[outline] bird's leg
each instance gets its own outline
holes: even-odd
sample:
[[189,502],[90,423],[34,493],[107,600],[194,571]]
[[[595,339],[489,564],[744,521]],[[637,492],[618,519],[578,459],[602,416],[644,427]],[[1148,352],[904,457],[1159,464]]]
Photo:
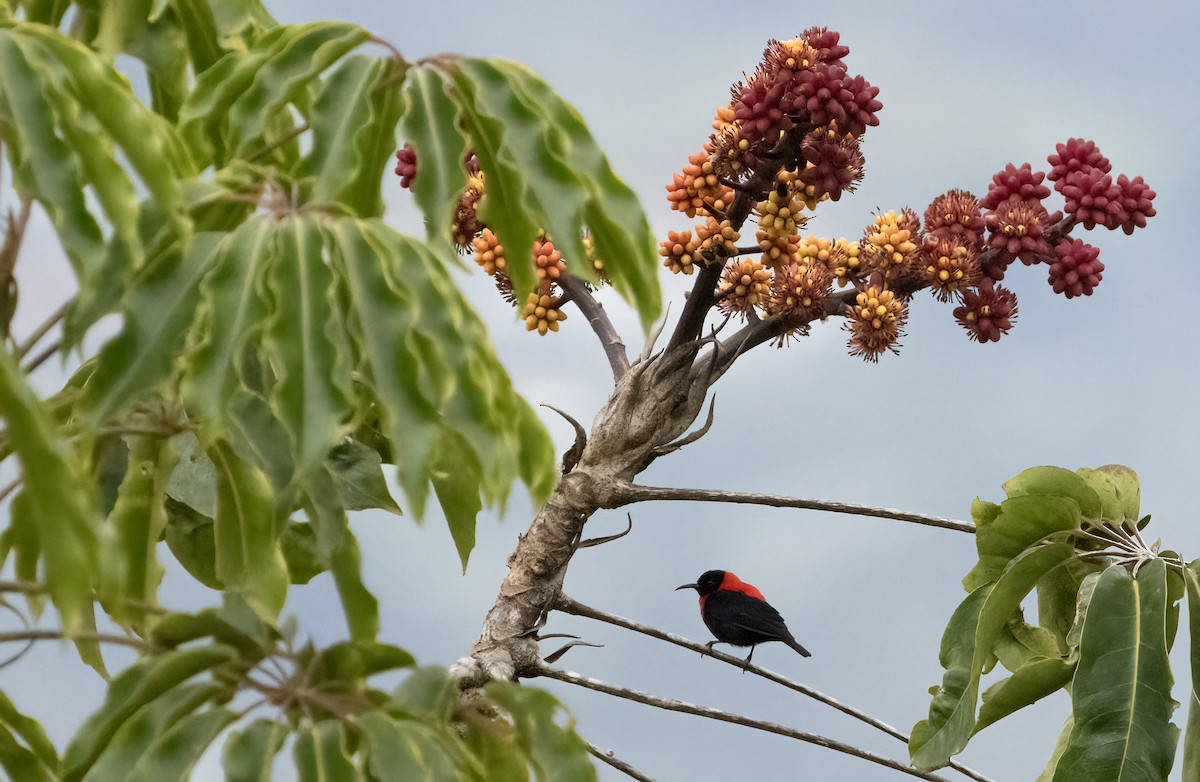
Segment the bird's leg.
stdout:
[[[751,645],[750,651],[745,661],[746,666],[750,665],[751,661],[756,645]],[[743,676],[747,669],[746,667],[743,667]]]
[[[715,640],[705,643],[706,648],[709,650],[710,654],[713,650],[714,645],[722,642]],[[704,655],[702,652],[702,659]]]

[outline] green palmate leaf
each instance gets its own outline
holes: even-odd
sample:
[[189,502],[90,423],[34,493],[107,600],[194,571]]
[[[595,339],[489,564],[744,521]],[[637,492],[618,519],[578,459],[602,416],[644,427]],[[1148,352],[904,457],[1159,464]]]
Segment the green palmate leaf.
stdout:
[[468,764],[469,757],[453,735],[446,730],[409,720],[398,720],[379,712],[369,712],[359,719],[359,725],[365,737],[368,767],[373,777],[381,782],[445,782],[483,779],[479,772]]
[[165,502],[168,519],[168,524],[165,533],[165,540],[172,554],[190,575],[201,583],[213,589],[221,590],[225,587],[216,574],[216,561],[214,527],[213,519],[197,512],[186,504],[168,497]]
[[323,260],[322,234],[315,220],[288,217],[279,222],[277,230],[277,255],[267,267],[267,285],[273,310],[265,330],[263,344],[279,380],[270,398],[274,410],[291,435],[295,471],[302,475],[323,462],[343,433],[342,420],[349,414],[351,399],[349,349],[340,325],[342,317],[331,297],[335,291],[331,270]]
[[457,684],[449,675],[446,669],[438,666],[422,666],[411,673],[395,690],[388,705],[417,720],[438,724],[448,724],[456,706]]
[[1079,663],[1072,689],[1072,709],[1074,724],[1069,743],[1058,762],[1053,782],[1103,782],[1107,780],[1166,779],[1171,767],[1180,730],[1169,721],[1176,705],[1170,695],[1172,680],[1167,654],[1166,623],[1167,597],[1165,562],[1157,558],[1142,565],[1135,580],[1122,564],[1107,567],[1096,586],[1084,621]]
[[121,726],[143,707],[171,689],[218,665],[235,659],[235,653],[227,647],[209,646],[170,652],[148,658],[136,663],[111,681],[105,702],[100,709],[87,719],[73,738],[64,755],[64,782],[71,782],[82,779],[102,752],[106,749]]
[[1032,658],[1010,676],[991,686],[984,692],[974,732],[977,733],[989,725],[1059,690],[1070,682],[1076,668],[1076,659],[1055,658]]
[[347,750],[342,725],[336,720],[321,721],[298,731],[293,753],[300,782],[357,782],[364,778],[352,759],[352,752]]
[[1080,509],[1075,500],[1064,496],[1032,494],[1015,496],[1000,504],[1000,512],[992,522],[978,529],[975,537],[980,561],[964,579],[964,585],[969,591],[995,580],[1012,560],[1033,545],[1053,534],[1078,529],[1080,522]]
[[336,550],[341,546],[348,527],[346,509],[339,500],[337,489],[332,474],[325,466],[321,465],[310,470],[303,480],[306,503],[306,510],[314,536],[316,558],[322,563],[328,564]]
[[1063,727],[1052,750],[1050,758],[1046,766],[1034,782],[1052,782],[1059,760],[1069,744],[1071,734],[1074,728],[1074,720],[1072,715],[1068,714]]
[[215,573],[226,589],[238,593],[265,621],[273,621],[282,609],[286,598],[289,581],[287,568],[279,544],[279,533],[283,525],[283,518],[268,480],[261,470],[243,461],[228,444],[219,442],[208,450],[217,473],[217,507],[214,521]]
[[267,719],[257,719],[244,728],[231,733],[223,748],[223,766],[226,782],[270,782],[273,760],[288,736],[289,730],[286,725]]
[[75,409],[81,420],[90,426],[97,427],[131,402],[164,382],[170,375],[179,349],[192,323],[201,280],[208,270],[217,246],[218,234],[197,234],[183,255],[169,254],[154,260],[134,280],[122,306],[124,325],[120,333],[101,348],[95,368]]
[[214,684],[197,682],[178,686],[166,692],[140,709],[120,727],[84,778],[85,782],[104,782],[108,780],[127,780],[135,767],[147,753],[155,740],[185,717],[219,694],[221,688]]
[[1040,625],[1054,634],[1059,643],[1060,651],[1064,653],[1069,649],[1077,649],[1078,641],[1071,638],[1074,629],[1082,620],[1090,594],[1084,587],[1105,567],[1102,563],[1073,559],[1047,575],[1037,586],[1038,618]]
[[367,39],[370,34],[358,26],[343,22],[318,22],[309,24],[275,27],[257,38],[248,51],[231,52],[203,73],[180,111],[179,120],[182,133],[202,166],[214,163],[221,167],[233,157],[252,154],[274,139],[264,139],[264,135],[274,115],[301,97],[307,86],[328,67]]
[[240,391],[235,394],[231,402],[232,424],[231,437],[236,448],[243,457],[254,462],[266,472],[277,492],[283,494],[291,492],[294,473],[289,436],[286,430],[263,397],[255,393]]
[[361,579],[361,556],[357,542],[352,532],[346,529],[341,546],[334,553],[330,566],[343,608],[351,638],[357,641],[369,641],[375,638],[379,630],[379,620],[378,601],[366,588]]
[[226,646],[236,649],[242,658],[248,660],[261,659],[270,653],[278,634],[261,620],[249,607],[227,598],[223,607],[205,609],[196,613],[169,613],[162,616],[151,626],[149,636],[154,643],[166,647],[174,647],[203,638],[210,638]]
[[1001,484],[1009,498],[1032,495],[1066,497],[1076,501],[1083,516],[1094,519],[1099,515],[1100,507],[1099,498],[1085,480],[1078,474],[1062,468],[1050,466],[1039,466],[1026,470]]
[[39,552],[43,560],[48,592],[60,614],[64,631],[70,636],[80,630],[91,605],[91,592],[99,570],[97,558],[98,520],[91,485],[76,457],[58,434],[52,417],[28,384],[16,361],[6,349],[0,348],[0,415],[4,419],[7,439],[20,459],[24,481],[23,486],[12,507],[13,543],[17,551],[17,577],[37,581],[36,564]]
[[247,345],[258,335],[268,314],[268,306],[261,288],[264,271],[276,255],[275,223],[265,218],[256,218],[243,223],[223,240],[212,261],[211,269],[201,285],[201,301],[198,314],[201,339],[188,358],[182,388],[184,398],[210,432],[219,433],[227,425],[231,412],[229,400],[237,388],[240,376],[238,371]]
[[1096,493],[1100,501],[1099,516],[1105,520],[1118,523],[1137,522],[1140,505],[1140,483],[1135,471],[1122,465],[1106,465],[1095,469],[1083,468],[1077,471],[1080,476]]
[[183,718],[154,742],[126,779],[130,782],[167,782],[172,779],[187,782],[191,777],[191,771],[207,748],[225,728],[237,718],[237,714],[229,709],[217,707],[191,714]]
[[126,47],[128,52],[145,63],[150,88],[152,109],[170,122],[175,122],[179,110],[189,90],[188,79],[187,32],[173,8],[150,21]]
[[1189,694],[1188,718],[1184,736],[1184,741],[1182,763],[1182,779],[1187,780],[1194,780],[1200,778],[1200,702],[1194,689]]
[[946,671],[941,689],[931,702],[929,718],[914,726],[909,744],[913,766],[927,770],[947,765],[950,757],[964,748],[976,725],[976,709],[981,673],[1001,633],[1026,596],[1043,576],[1072,557],[1074,552],[1072,545],[1059,543],[1035,548],[1018,557],[995,584],[983,586],[968,595],[952,617],[943,638],[940,659]]
[[1032,626],[1025,622],[1023,612],[1019,610],[1009,621],[999,636],[993,650],[1001,664],[1010,671],[1014,672],[1031,660],[1038,658],[1052,658],[1061,656],[1062,651],[1054,633],[1045,628]]
[[163,572],[156,555],[156,546],[167,526],[167,512],[164,504],[167,483],[178,458],[165,438],[149,435],[131,436],[126,475],[120,487],[115,505],[108,519],[107,530],[111,543],[107,548],[106,565],[101,583],[100,598],[107,612],[118,621],[140,627],[145,619],[145,607],[157,605],[157,591]]
[[178,15],[181,26],[185,34],[189,58],[194,72],[198,75],[213,65],[223,54],[218,37],[212,6],[205,0],[172,0],[172,10]]
[[376,508],[387,510],[401,516],[401,510],[390,493],[381,468],[382,462],[378,452],[357,440],[346,438],[330,453],[327,465],[330,470],[338,496],[346,510],[358,510]]
[[431,477],[436,494],[444,513],[465,573],[469,556],[475,545],[475,520],[482,507],[477,488],[481,482],[480,467],[470,447],[462,437],[454,432],[446,431],[438,449],[438,458]]
[[316,537],[313,526],[308,523],[289,521],[282,532],[280,540],[281,549],[288,569],[291,584],[306,584],[313,578],[329,568],[328,559],[323,560],[318,556]]
[[395,129],[403,109],[399,86],[408,65],[395,59],[371,59],[357,56],[347,58],[320,84],[308,116],[313,131],[311,152],[296,171],[299,177],[314,176],[313,199],[319,202],[334,202],[348,206],[360,217],[381,216],[384,207],[380,191],[381,175],[395,148]]
[[[505,229],[517,204],[523,203],[532,209],[531,217],[549,232],[574,274],[595,282],[596,278],[581,237],[586,229],[593,237],[596,255],[602,259],[615,287],[638,311],[647,327],[660,313],[655,241],[636,196],[614,173],[578,113],[537,76],[519,64],[506,61],[465,58],[455,61],[449,70],[470,137],[487,178],[487,193],[481,205],[481,216],[509,248],[509,257],[517,261],[532,241],[526,242],[520,224],[510,240]],[[504,171],[512,190],[523,197],[511,204],[499,205],[492,201],[494,167]],[[526,269],[526,265],[510,261],[507,270]],[[517,290],[532,289],[531,283]]]
[[322,650],[314,657],[310,667],[310,681],[316,684],[331,681],[347,681],[366,678],[378,673],[413,666],[415,661],[411,654],[396,646],[374,641],[344,641],[332,645]]
[[91,44],[102,56],[111,61],[116,55],[125,52],[127,44],[132,40],[145,28],[152,5],[151,0],[115,0],[99,7],[99,30]]
[[52,773],[31,750],[21,745],[4,725],[0,724],[0,768],[3,768],[11,782],[51,782],[54,778]]
[[564,709],[550,693],[530,687],[523,687],[510,682],[492,681],[486,688],[489,697],[499,703],[512,715],[517,731],[518,740],[526,752],[537,779],[543,782],[589,782],[598,779],[584,740],[575,732],[572,718],[564,728],[555,717]]
[[1189,636],[1189,658],[1191,673],[1188,722],[1184,738],[1183,777],[1186,780],[1200,779],[1200,707],[1198,699],[1200,695],[1200,558],[1187,564],[1182,571],[1187,597]]
[[38,721],[19,712],[7,695],[0,691],[0,724],[23,742],[42,765],[52,771],[57,771],[60,764],[56,750]]
[[[447,85],[436,71],[426,66],[416,66],[408,72],[406,86],[406,111],[402,126],[403,137],[414,149],[418,162],[418,174],[412,184],[415,199],[425,214],[428,242],[447,257],[454,257],[451,242],[456,205],[467,184],[468,175],[464,166],[467,144],[458,129],[456,107],[447,94]],[[525,261],[518,253],[514,261]]]

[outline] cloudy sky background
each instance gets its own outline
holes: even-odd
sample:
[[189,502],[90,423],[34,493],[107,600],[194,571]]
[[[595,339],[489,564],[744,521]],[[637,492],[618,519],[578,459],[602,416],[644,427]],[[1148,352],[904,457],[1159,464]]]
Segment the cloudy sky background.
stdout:
[[[1075,234],[1100,247],[1105,276],[1093,297],[1067,301],[1045,283],[1045,268],[1013,267],[1008,281],[1021,299],[1018,326],[998,344],[978,346],[952,321],[951,308],[922,295],[913,307],[902,351],[871,366],[847,355],[838,322],[783,351],[763,346],[744,356],[717,386],[717,420],[708,436],[643,473],[641,483],[756,491],[870,504],[963,519],[974,496],[1000,500],[1000,483],[1028,466],[1127,464],[1142,476],[1142,512],[1154,515],[1149,531],[1189,558],[1200,556],[1192,481],[1200,466],[1193,285],[1197,175],[1194,37],[1200,18],[1196,4],[911,3],[900,8],[847,2],[820,6],[637,3],[459,2],[452,7],[342,0],[335,14],[363,25],[412,58],[448,51],[511,58],[528,64],[580,110],[619,174],[638,191],[657,235],[691,225],[667,207],[663,186],[706,139],[713,110],[727,99],[729,84],[754,67],[768,38],[792,37],[814,23],[838,30],[851,49],[847,66],[880,87],[884,108],[864,144],[867,176],[857,193],[821,207],[805,232],[858,238],[873,209],[924,208],[938,193],[955,186],[983,194],[992,174],[1010,162],[1042,168],[1055,143],[1076,135],[1093,138],[1119,174],[1142,175],[1157,192],[1158,216],[1133,236],[1094,231]],[[928,712],[928,687],[942,680],[937,654],[942,628],[963,595],[959,581],[975,560],[971,536],[890,521],[749,506],[655,503],[633,506],[634,534],[576,556],[566,581],[567,593],[582,602],[706,642],[693,594],[671,591],[709,568],[730,569],[761,588],[814,656],[805,660],[777,643],[759,648],[756,661],[907,730]],[[419,527],[411,519],[364,513],[353,521],[364,550],[366,581],[381,600],[383,639],[406,647],[423,662],[448,665],[468,650],[505,572],[504,561],[532,512],[518,492],[505,519],[481,515],[476,548],[465,576],[436,508]],[[813,746],[547,682],[574,712],[581,734],[657,778],[898,780],[897,773]],[[611,682],[786,724],[904,758],[900,743],[805,698],[692,653],[586,620],[555,614],[547,631],[574,632],[605,648],[573,650],[561,665]],[[589,422],[611,390],[611,375],[595,337],[577,315],[547,339],[525,332],[482,274],[462,278],[518,388],[535,404],[551,404]],[[103,683],[76,662],[71,647],[44,646],[0,674],[0,684],[22,708],[41,716],[60,746],[103,697]],[[1043,766],[1070,705],[1061,693],[976,736],[962,761],[997,779],[1033,779]],[[44,220],[37,220],[20,263],[23,305],[14,330],[22,336],[62,302],[72,282]],[[323,577],[293,591],[290,609],[319,644],[340,638],[344,628],[332,583]],[[164,586],[164,603],[183,608],[212,604],[214,594],[171,571]],[[642,341],[635,315],[609,290],[600,296],[634,354]],[[386,181],[397,224],[421,236],[420,217],[393,179]],[[283,22],[330,18],[329,3],[272,3]],[[623,529],[624,512],[601,512],[589,524],[590,535]],[[671,279],[663,272],[664,294],[677,314],[691,279]],[[547,411],[543,416],[561,451],[571,443],[570,427]],[[1186,695],[1186,640],[1176,648],[1177,700]],[[219,778],[219,759],[211,752],[196,778]],[[59,380],[50,368],[40,380],[48,391]],[[626,778],[602,766],[603,781]]]

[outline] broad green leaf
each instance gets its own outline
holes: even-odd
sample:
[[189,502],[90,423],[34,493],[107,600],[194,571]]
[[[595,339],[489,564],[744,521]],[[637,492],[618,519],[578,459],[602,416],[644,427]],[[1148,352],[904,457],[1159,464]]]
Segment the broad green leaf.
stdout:
[[140,32],[126,47],[127,52],[145,62],[153,110],[172,123],[177,119],[179,108],[189,92],[187,47],[188,35],[173,8],[166,13],[160,14],[143,27]]
[[271,771],[275,756],[281,748],[289,733],[288,726],[269,719],[257,719],[244,728],[233,732],[225,742],[222,754],[226,782],[270,782]]
[[1049,466],[1040,466],[1027,469],[1002,484],[1004,490],[1009,498],[1033,495],[1062,497],[1074,500],[1079,507],[1083,516],[1087,518],[1098,518],[1100,510],[1100,501],[1093,488],[1078,474],[1064,468]]
[[389,705],[418,720],[434,724],[448,724],[457,704],[457,684],[448,674],[445,668],[437,666],[423,666],[414,670],[394,691]]
[[270,483],[262,471],[241,459],[227,443],[217,442],[208,452],[216,468],[217,480],[217,512],[214,520],[215,560],[216,575],[229,591],[238,592],[265,621],[274,621],[285,603],[289,581],[287,568],[279,544],[279,533],[282,523]]
[[322,234],[314,219],[286,218],[277,223],[277,253],[267,267],[267,286],[272,309],[263,338],[263,346],[279,379],[269,401],[291,436],[296,473],[302,475],[323,462],[343,433],[342,420],[348,415],[353,392],[350,386],[349,348],[339,325],[343,319],[332,297],[334,289],[332,272],[323,259]]
[[1183,756],[1181,760],[1183,780],[1193,780],[1200,779],[1200,701],[1197,697],[1196,691],[1194,689],[1189,692],[1188,718],[1184,735]]
[[[467,185],[468,177],[464,164],[468,146],[458,129],[456,107],[447,94],[447,84],[435,70],[427,66],[415,66],[407,73],[406,92],[406,109],[401,128],[404,137],[416,153],[418,170],[412,185],[415,200],[424,212],[428,243],[450,258],[454,255],[451,238],[457,203]],[[518,253],[513,262],[523,264],[526,259]]]
[[1136,580],[1122,564],[1107,567],[1097,584],[1085,618],[1079,664],[1072,687],[1072,711],[1075,723],[1070,740],[1057,765],[1053,782],[1103,782],[1107,780],[1166,779],[1173,762],[1179,731],[1169,720],[1177,704],[1171,698],[1172,677],[1169,665],[1165,632],[1167,600],[1165,563],[1159,558],[1142,564]]
[[300,782],[357,782],[364,778],[352,760],[352,753],[346,749],[342,726],[337,720],[326,720],[298,731],[293,753]]
[[316,538],[316,534],[312,525],[304,522],[289,521],[282,533],[280,539],[281,550],[288,568],[290,583],[295,584],[307,584],[313,577],[329,569],[328,560],[323,560],[318,556]]
[[1061,656],[1062,650],[1054,633],[1045,628],[1029,625],[1024,619],[1023,612],[1019,609],[1008,622],[998,638],[993,650],[1001,664],[1013,673],[1033,658],[1051,658]]
[[1033,658],[1011,675],[988,688],[983,694],[982,702],[974,730],[976,734],[989,725],[1061,689],[1070,682],[1075,671],[1077,660],[1056,658]]
[[390,493],[381,468],[382,463],[378,452],[355,439],[346,438],[333,449],[327,461],[340,500],[346,510],[358,510],[376,508],[387,510],[401,516],[401,510]]
[[113,0],[99,6],[99,32],[91,42],[91,46],[98,51],[101,56],[110,61],[117,55],[126,51],[126,46],[146,26],[151,7],[152,0]]
[[1080,508],[1073,499],[1060,496],[1034,494],[1017,496],[1004,501],[1000,507],[1002,512],[991,522],[976,531],[976,543],[980,561],[964,579],[964,586],[970,591],[999,577],[1009,562],[1036,543],[1055,533],[1076,530],[1080,523]]
[[341,641],[322,650],[315,656],[312,665],[312,682],[366,678],[378,673],[415,666],[415,660],[412,655],[399,647],[376,641]]
[[341,547],[334,553],[331,563],[331,569],[345,615],[351,638],[357,641],[371,641],[377,636],[379,629],[378,601],[366,588],[361,579],[361,556],[357,542],[352,532],[347,528]]
[[207,646],[174,651],[150,657],[136,663],[111,681],[104,704],[86,721],[73,738],[64,755],[64,782],[80,780],[112,740],[121,726],[144,706],[194,676],[235,658],[233,651],[223,646]]
[[225,728],[237,718],[237,714],[229,709],[216,707],[188,715],[155,740],[127,778],[127,782],[166,782],[171,779],[186,782],[191,778],[191,771],[207,748]]
[[120,727],[84,778],[85,782],[104,782],[108,780],[126,780],[156,739],[182,719],[219,694],[221,688],[211,683],[197,682],[174,687],[140,709]]
[[219,608],[207,608],[195,613],[169,613],[161,617],[150,627],[149,638],[156,644],[166,647],[176,647],[201,638],[210,638],[224,645],[237,649],[242,659],[260,659],[270,653],[273,643],[273,631],[266,625],[248,608],[243,612],[228,604]]
[[229,402],[238,386],[243,351],[259,337],[269,310],[261,286],[264,271],[274,258],[276,250],[275,226],[273,221],[256,217],[243,223],[222,241],[212,261],[211,269],[202,283],[197,326],[202,335],[198,345],[187,358],[182,387],[183,397],[209,432],[220,433],[227,424],[231,413]]
[[[4,348],[0,348],[0,413],[6,425],[5,433],[20,460],[24,482],[12,506],[12,523],[18,531],[17,561],[18,577],[38,581],[36,570],[29,572],[36,559],[30,559],[29,543],[39,547],[45,568],[45,579],[50,597],[60,614],[64,632],[69,636],[80,630],[86,613],[91,607],[91,593],[100,564],[97,560],[98,521],[90,482],[69,446],[59,436],[49,412],[30,387],[12,355]],[[35,541],[49,542],[53,545],[38,545]]]
[[941,661],[946,671],[940,690],[931,703],[929,717],[913,728],[909,748],[913,765],[924,770],[940,768],[965,747],[976,723],[976,707],[982,671],[999,636],[1026,596],[1043,576],[1073,556],[1073,548],[1070,544],[1058,543],[1038,547],[1020,555],[994,584],[981,587],[969,595],[952,617],[942,641]]
[[395,131],[402,109],[400,87],[407,65],[392,58],[376,59],[355,56],[345,58],[321,84],[309,116],[312,133],[311,151],[297,170],[297,176],[315,176],[313,199],[317,202],[335,202],[349,206],[359,217],[381,216],[384,206],[380,191],[382,175],[395,148]]
[[19,712],[6,694],[0,690],[0,724],[20,738],[42,764],[51,770],[58,770],[59,760],[56,750],[38,721]]
[[1187,597],[1189,636],[1189,660],[1191,673],[1188,722],[1184,739],[1184,752],[1183,761],[1184,779],[1189,780],[1200,779],[1200,692],[1200,558],[1186,564],[1182,571]]
[[19,743],[4,724],[0,724],[0,768],[3,768],[11,782],[52,782],[54,777],[51,771],[45,767],[36,754]]
[[89,379],[75,411],[88,426],[98,427],[131,402],[165,381],[173,370],[179,349],[192,323],[201,280],[208,270],[217,246],[218,234],[207,233],[195,235],[183,256],[170,254],[151,261],[132,283],[121,309],[125,319],[123,329],[100,350],[95,370]]
[[188,505],[168,496],[164,504],[167,512],[168,522],[165,532],[165,540],[169,549],[176,559],[192,577],[209,588],[223,590],[225,586],[216,574],[216,551],[213,519],[197,512]]
[[166,486],[177,459],[166,439],[155,435],[131,435],[126,476],[119,489],[116,504],[107,521],[113,543],[101,581],[101,599],[107,611],[113,618],[140,628],[145,621],[145,606],[157,606],[157,591],[163,572],[156,555],[157,545],[167,526],[167,512],[164,505]]
[[1082,621],[1080,595],[1081,589],[1088,579],[1103,570],[1104,565],[1098,562],[1072,559],[1063,566],[1047,574],[1037,586],[1038,621],[1041,626],[1051,631],[1059,641],[1061,651],[1065,652],[1074,645],[1068,640],[1076,624]]
[[314,533],[315,554],[319,562],[328,564],[336,550],[341,547],[348,529],[348,521],[346,509],[340,501],[335,482],[331,473],[324,465],[319,465],[310,470],[303,480],[303,487],[306,498],[305,510],[310,522],[310,527]]
[[198,75],[213,65],[222,55],[212,8],[208,0],[174,0],[172,7],[179,17],[181,26],[185,33],[189,57],[194,72]]
[[232,425],[231,438],[240,455],[256,464],[266,472],[277,492],[283,495],[293,488],[294,466],[292,461],[290,441],[286,430],[264,398],[256,393],[242,391],[235,394],[230,405],[232,413]]
[[1070,737],[1074,727],[1074,720],[1072,715],[1068,714],[1063,727],[1052,750],[1050,758],[1046,766],[1034,782],[1052,782],[1059,760],[1069,744]]
[[467,756],[462,747],[455,747],[456,737],[425,724],[409,720],[394,719],[381,712],[369,712],[358,719],[358,724],[364,735],[367,752],[367,765],[373,777],[381,782],[451,782],[455,780],[474,780],[480,778],[462,765]]
[[482,508],[478,488],[481,482],[480,467],[472,451],[460,435],[446,430],[438,450],[438,457],[431,475],[433,486],[444,513],[465,573],[469,556],[475,545],[475,527],[477,515]]
[[1119,524],[1137,522],[1139,517],[1140,499],[1140,483],[1136,472],[1129,468],[1121,465],[1105,465],[1095,469],[1081,468],[1077,472],[1096,493],[1100,501],[1099,518]]
[[527,752],[536,777],[541,782],[591,782],[598,779],[586,743],[575,731],[573,718],[569,718],[567,727],[562,727],[556,717],[564,708],[550,693],[535,688],[521,686],[511,682],[493,681],[485,687],[489,697],[499,703],[512,715],[519,740]]

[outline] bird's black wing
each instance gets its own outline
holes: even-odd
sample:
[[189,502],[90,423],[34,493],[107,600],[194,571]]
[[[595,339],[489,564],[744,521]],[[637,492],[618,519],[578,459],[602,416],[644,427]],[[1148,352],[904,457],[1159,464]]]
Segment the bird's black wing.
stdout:
[[791,634],[778,611],[766,602],[736,591],[722,590],[707,597],[703,619],[718,639],[740,646],[748,646],[767,641],[791,639]]

